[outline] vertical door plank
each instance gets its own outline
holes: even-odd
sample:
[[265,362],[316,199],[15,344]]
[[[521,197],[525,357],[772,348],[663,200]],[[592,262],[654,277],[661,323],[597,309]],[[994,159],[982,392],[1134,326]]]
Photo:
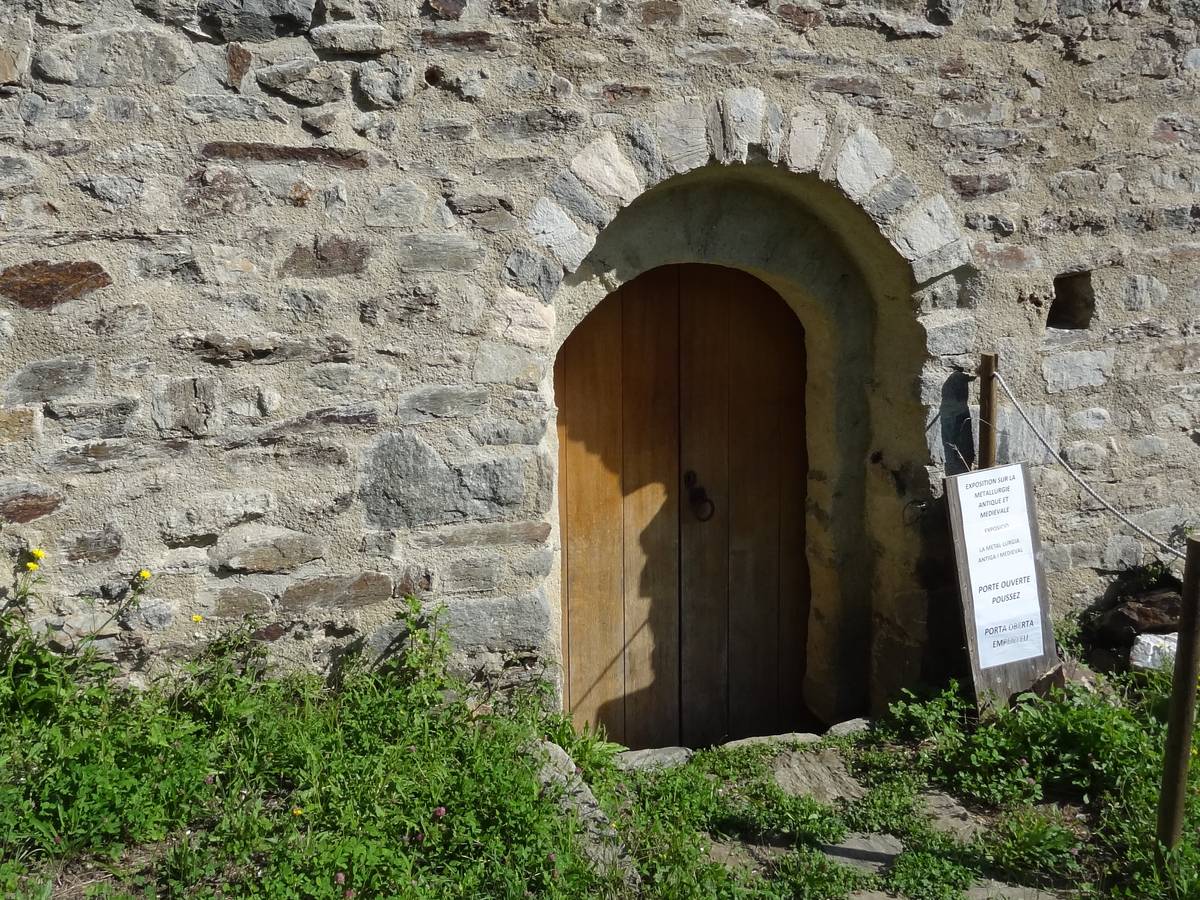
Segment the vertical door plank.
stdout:
[[562,349],[567,357],[560,416],[565,419],[564,458],[567,482],[568,557],[569,649],[571,660],[571,703],[576,725],[602,723],[615,741],[624,741],[624,632],[622,540],[621,427],[621,305],[618,294],[607,298],[581,323]]
[[764,284],[742,272],[733,277],[729,329],[729,613],[730,733],[732,737],[769,733],[777,725],[779,702],[780,476],[780,383],[782,372],[774,306],[780,299]]
[[723,740],[729,733],[728,619],[729,615],[728,417],[729,291],[730,270],[694,265],[680,266],[680,475],[693,470],[716,507],[709,521],[700,521],[684,489],[680,497],[681,583],[681,674],[682,742],[688,746],[702,746]]
[[805,403],[806,359],[803,328],[793,312],[781,301],[776,307],[776,333],[780,339],[781,370],[779,462],[780,543],[779,668],[779,719],[773,729],[782,732],[808,729],[807,710],[803,701],[803,678],[805,674],[809,607],[809,583],[805,536],[807,485],[807,457]]
[[565,380],[569,354],[561,351],[555,360],[554,373],[554,397],[559,410],[556,427],[559,450],[557,478],[558,500],[560,561],[560,640],[562,675],[563,707],[568,712],[572,709],[570,689],[569,617],[570,613],[568,563],[568,548],[570,544],[569,521],[567,510],[567,414],[562,411],[566,396]]
[[669,746],[679,743],[679,557],[678,454],[679,450],[678,269],[670,267],[649,271],[622,288],[623,362],[622,402],[624,529],[625,674],[625,743],[633,747]]

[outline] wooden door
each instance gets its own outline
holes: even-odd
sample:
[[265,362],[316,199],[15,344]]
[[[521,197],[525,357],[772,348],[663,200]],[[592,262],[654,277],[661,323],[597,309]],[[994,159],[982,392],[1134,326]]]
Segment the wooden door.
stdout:
[[806,470],[804,423],[804,340],[801,325],[782,299],[766,285],[743,272],[712,266],[684,265],[651,270],[606,299],[579,325],[561,349],[554,371],[560,447],[560,517],[563,554],[563,636],[566,704],[578,724],[603,724],[611,738],[629,746],[700,745],[796,727],[805,716],[801,694],[808,604],[803,532]]

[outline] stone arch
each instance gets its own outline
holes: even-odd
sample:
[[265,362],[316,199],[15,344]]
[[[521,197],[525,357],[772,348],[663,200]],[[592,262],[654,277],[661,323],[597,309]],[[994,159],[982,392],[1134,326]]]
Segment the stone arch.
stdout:
[[[740,87],[709,100],[685,99],[660,104],[648,121],[630,123],[621,135],[605,130],[573,156],[534,204],[525,226],[538,251],[517,250],[508,270],[535,274],[556,315],[556,349],[583,317],[609,293],[646,270],[674,262],[706,262],[742,269],[770,284],[792,306],[824,358],[809,361],[810,483],[808,552],[813,594],[806,687],[810,707],[829,721],[878,705],[927,667],[930,594],[920,575],[925,559],[938,553],[919,522],[907,521],[907,511],[921,507],[939,492],[945,453],[944,357],[969,351],[975,320],[955,301],[930,303],[929,296],[957,296],[974,270],[967,243],[942,195],[924,196],[877,136],[844,112],[806,105],[786,113],[757,89]],[[548,430],[546,455],[557,461],[554,430]]]

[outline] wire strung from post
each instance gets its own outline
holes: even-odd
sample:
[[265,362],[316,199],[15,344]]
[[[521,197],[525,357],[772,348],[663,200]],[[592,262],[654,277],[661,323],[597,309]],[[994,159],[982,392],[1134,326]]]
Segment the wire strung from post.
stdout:
[[1020,416],[1033,433],[1054,459],[1084,490],[1091,497],[1105,509],[1138,534],[1151,542],[1167,553],[1179,559],[1186,559],[1186,554],[1164,542],[1136,524],[1095,491],[1058,453],[1037,427],[1026,412],[1001,374],[997,371],[993,375]]

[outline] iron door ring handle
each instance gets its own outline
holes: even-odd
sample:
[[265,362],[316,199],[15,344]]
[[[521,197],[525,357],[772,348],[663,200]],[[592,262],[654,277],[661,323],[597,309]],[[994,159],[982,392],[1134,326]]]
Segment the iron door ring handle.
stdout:
[[709,521],[715,515],[715,503],[708,495],[706,490],[699,482],[698,477],[694,471],[688,470],[684,476],[684,485],[688,492],[688,500],[695,518],[702,522]]

